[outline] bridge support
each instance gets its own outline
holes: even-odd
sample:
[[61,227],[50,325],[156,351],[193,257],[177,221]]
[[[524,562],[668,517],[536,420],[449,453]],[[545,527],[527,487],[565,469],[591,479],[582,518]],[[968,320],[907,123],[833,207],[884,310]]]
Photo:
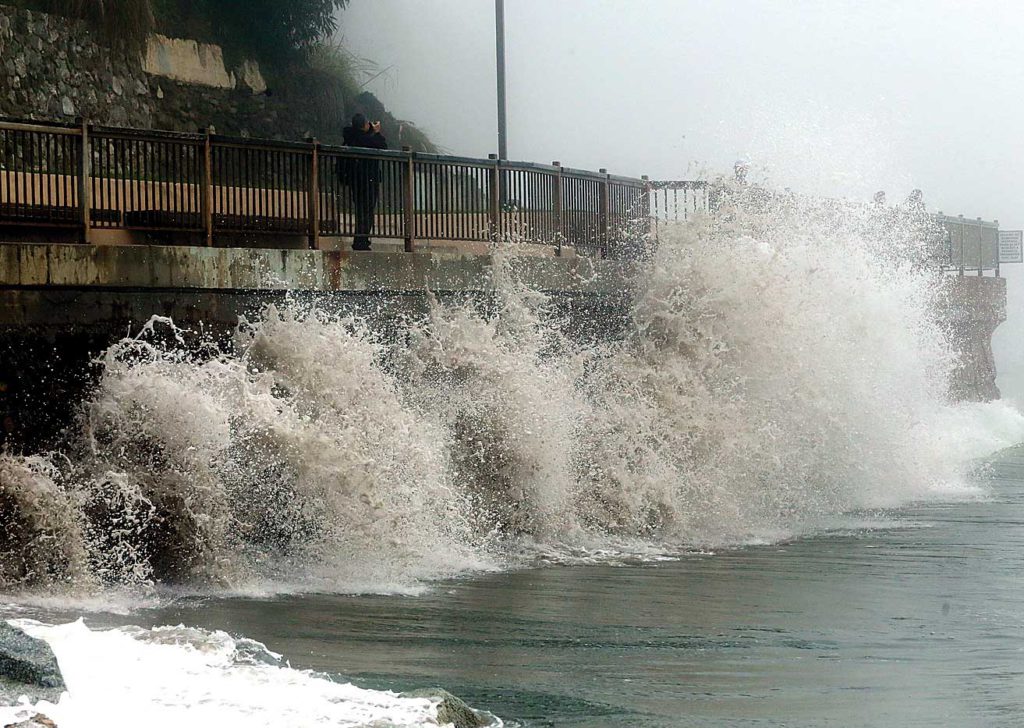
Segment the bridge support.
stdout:
[[949,276],[936,304],[938,319],[945,330],[958,358],[950,382],[950,397],[957,401],[989,401],[1001,397],[996,382],[997,374],[991,342],[995,330],[1006,318],[1006,279],[1001,277]]

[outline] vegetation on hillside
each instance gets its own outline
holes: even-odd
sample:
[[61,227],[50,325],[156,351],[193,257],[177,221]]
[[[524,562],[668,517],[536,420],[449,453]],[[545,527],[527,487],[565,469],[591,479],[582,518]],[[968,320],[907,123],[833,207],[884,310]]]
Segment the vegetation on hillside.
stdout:
[[[152,0],[158,29],[167,34],[194,38],[219,44],[228,52],[253,57],[274,64],[288,63],[302,57],[315,45],[331,37],[337,29],[336,13],[348,4],[348,0]],[[136,2],[140,0],[118,0],[122,2]]]
[[34,10],[85,20],[113,47],[135,54],[143,52],[150,33],[156,32],[221,44],[228,52],[277,64],[297,61],[318,43],[330,37],[337,28],[336,12],[347,5],[348,0],[6,0],[10,4]]
[[341,130],[354,109],[384,120],[389,140],[395,145],[407,145],[418,151],[439,151],[424,133],[411,123],[393,119],[364,87],[373,79],[387,71],[369,60],[354,55],[334,39],[337,29],[337,12],[348,5],[349,0],[0,0],[4,4],[84,20],[93,28],[99,39],[117,51],[140,57],[145,51],[148,37],[154,33],[221,45],[229,67],[246,58],[256,58],[271,88],[300,104],[313,116],[317,132],[325,139],[341,139]]

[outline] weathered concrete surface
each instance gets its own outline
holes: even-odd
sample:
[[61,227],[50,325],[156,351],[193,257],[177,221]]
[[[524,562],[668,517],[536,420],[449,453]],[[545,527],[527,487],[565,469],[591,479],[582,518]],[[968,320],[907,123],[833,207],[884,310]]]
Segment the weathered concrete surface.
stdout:
[[[239,291],[275,290],[361,292],[480,292],[493,290],[493,256],[452,252],[382,253],[285,249],[205,248],[168,246],[93,246],[58,244],[15,244],[0,244],[0,289],[35,287],[88,289],[157,289]],[[524,284],[539,290],[604,295],[621,293],[635,271],[633,263],[577,257],[555,258],[527,256],[517,260],[516,267]]]
[[939,318],[958,356],[950,385],[950,395],[958,401],[989,401],[1001,397],[996,382],[997,372],[991,342],[995,330],[1006,318],[1006,278],[967,276],[951,276],[947,280],[937,305]]
[[[168,78],[176,81],[233,90],[236,84],[236,78],[226,68],[221,47],[213,44],[199,43],[194,40],[171,38],[156,34],[149,37],[145,56],[143,58],[143,69],[147,74]],[[261,88],[257,92],[263,91],[267,88],[260,75]]]
[[[207,248],[164,246],[97,246],[21,243],[0,245],[0,445],[32,450],[60,445],[63,429],[73,423],[77,405],[87,398],[99,372],[93,358],[122,337],[138,332],[154,315],[172,318],[177,325],[230,346],[230,335],[241,317],[258,318],[267,304],[289,300],[312,303],[322,310],[356,315],[369,321],[386,336],[401,337],[401,319],[425,314],[430,304],[428,291],[443,300],[472,299],[487,307],[494,298],[493,257],[455,251],[353,253],[338,250]],[[529,287],[555,293],[558,324],[579,341],[606,338],[622,326],[628,313],[634,264],[574,257],[523,256],[515,261],[517,276]]]

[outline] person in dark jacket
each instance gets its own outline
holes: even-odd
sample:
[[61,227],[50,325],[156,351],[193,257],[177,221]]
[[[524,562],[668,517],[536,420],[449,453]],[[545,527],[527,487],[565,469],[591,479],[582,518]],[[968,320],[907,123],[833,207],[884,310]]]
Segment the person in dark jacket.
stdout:
[[[371,241],[369,237],[373,229],[376,206],[378,202],[381,177],[381,166],[378,159],[342,159],[343,168],[338,170],[343,182],[349,187],[355,219],[355,233],[352,250],[367,251],[371,249]],[[375,149],[387,149],[387,143],[381,132],[381,123],[377,121],[370,124],[363,114],[354,114],[351,126],[344,128],[343,133],[344,144],[348,146]]]

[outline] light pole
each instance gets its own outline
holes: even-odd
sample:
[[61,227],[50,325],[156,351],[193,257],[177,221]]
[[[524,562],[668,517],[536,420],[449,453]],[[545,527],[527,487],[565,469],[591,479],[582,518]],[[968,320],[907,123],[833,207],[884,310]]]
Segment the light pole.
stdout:
[[504,0],[495,0],[496,44],[497,80],[498,157],[503,160],[508,158],[507,149],[506,93],[505,80],[505,45],[504,22]]

